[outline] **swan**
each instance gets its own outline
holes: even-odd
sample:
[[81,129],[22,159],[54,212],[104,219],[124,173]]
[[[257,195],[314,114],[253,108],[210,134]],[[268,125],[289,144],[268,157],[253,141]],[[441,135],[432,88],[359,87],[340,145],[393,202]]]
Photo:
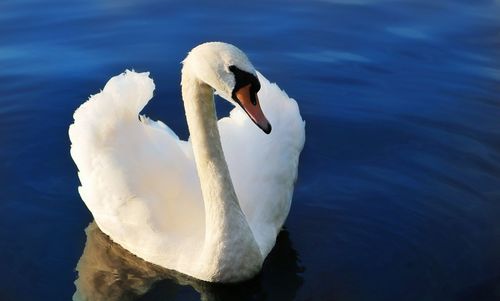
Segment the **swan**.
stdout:
[[[92,96],[75,111],[69,130],[72,157],[77,167],[80,181],[79,194],[92,214],[98,227],[115,242],[142,259],[165,268],[208,282],[238,282],[251,278],[259,272],[266,257],[274,246],[277,236],[289,212],[298,167],[299,157],[305,141],[305,123],[301,117],[297,103],[255,69],[245,54],[235,46],[220,42],[208,42],[200,45],[191,50],[183,62],[181,81],[182,95],[190,137],[188,141],[183,141],[163,122],[155,121],[138,114],[152,97],[155,86],[148,72],[140,73],[128,70],[110,79],[101,92]],[[236,106],[227,117],[217,120],[213,91]]]

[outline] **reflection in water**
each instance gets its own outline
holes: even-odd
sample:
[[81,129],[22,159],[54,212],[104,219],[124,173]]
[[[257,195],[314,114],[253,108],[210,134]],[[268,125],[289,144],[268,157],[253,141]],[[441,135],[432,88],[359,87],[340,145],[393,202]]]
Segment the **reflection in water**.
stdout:
[[[201,296],[201,300],[207,301],[218,300],[245,300],[250,299],[293,300],[298,289],[303,284],[300,274],[304,269],[298,265],[298,257],[296,251],[293,249],[286,230],[282,231],[278,236],[276,245],[265,261],[262,273],[247,282],[236,284],[215,284],[197,280],[174,271],[168,270],[140,259],[115,243],[92,222],[86,229],[87,241],[82,255],[76,268],[80,277],[75,281],[76,291],[72,300],[90,300],[94,301],[105,300],[109,301],[120,300],[135,300],[141,297],[147,297],[147,292],[154,286],[153,290],[161,290],[161,296],[175,295],[179,285],[188,285],[195,289]],[[168,281],[168,285],[161,285]]]

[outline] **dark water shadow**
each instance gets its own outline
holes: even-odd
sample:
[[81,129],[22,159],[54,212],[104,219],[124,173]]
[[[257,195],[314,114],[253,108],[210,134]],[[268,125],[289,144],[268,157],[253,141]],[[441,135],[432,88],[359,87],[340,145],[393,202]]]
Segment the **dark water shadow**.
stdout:
[[115,243],[92,222],[86,229],[87,241],[82,255],[77,265],[78,278],[75,282],[76,288],[73,300],[109,301],[128,300],[152,300],[165,299],[168,295],[170,300],[185,300],[187,296],[179,296],[179,291],[185,286],[191,287],[200,295],[200,299],[204,301],[235,300],[294,300],[297,291],[303,282],[301,274],[305,269],[299,265],[297,252],[293,249],[287,230],[282,230],[277,239],[276,245],[265,261],[262,272],[251,280],[235,284],[215,284],[198,280],[172,270],[168,270],[140,259]]
[[457,299],[455,300],[462,301],[474,300],[489,301],[496,301],[500,300],[500,274],[493,277],[488,279],[487,279],[481,283],[466,288],[457,294]]

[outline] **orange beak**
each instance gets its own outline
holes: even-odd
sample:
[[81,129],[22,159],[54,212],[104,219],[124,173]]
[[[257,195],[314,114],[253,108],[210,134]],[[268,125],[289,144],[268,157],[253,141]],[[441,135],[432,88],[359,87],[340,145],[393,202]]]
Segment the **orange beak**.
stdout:
[[260,106],[258,97],[256,92],[251,89],[251,83],[239,89],[235,94],[237,101],[248,115],[255,124],[267,134],[271,132],[272,127],[262,111]]

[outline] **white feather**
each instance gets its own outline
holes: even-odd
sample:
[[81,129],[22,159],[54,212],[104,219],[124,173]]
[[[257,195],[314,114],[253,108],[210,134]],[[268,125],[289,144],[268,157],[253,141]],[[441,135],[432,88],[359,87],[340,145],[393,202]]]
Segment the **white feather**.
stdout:
[[[152,97],[155,86],[148,73],[126,72],[112,78],[101,92],[90,97],[74,114],[74,123],[70,126],[71,154],[78,168],[81,185],[79,193],[94,217],[101,230],[122,246],[143,259],[167,268],[200,278],[205,278],[197,269],[202,269],[204,265],[199,262],[205,236],[205,210],[190,140],[182,141],[161,121],[153,121],[143,116],[138,118],[139,113]],[[264,112],[273,127],[272,133],[266,136],[239,107],[235,107],[228,117],[220,119],[218,123],[224,153],[239,202],[263,257],[269,253],[289,211],[298,164],[299,156],[305,140],[304,123],[300,115],[297,103],[259,73],[258,77],[262,87],[258,95]]]

